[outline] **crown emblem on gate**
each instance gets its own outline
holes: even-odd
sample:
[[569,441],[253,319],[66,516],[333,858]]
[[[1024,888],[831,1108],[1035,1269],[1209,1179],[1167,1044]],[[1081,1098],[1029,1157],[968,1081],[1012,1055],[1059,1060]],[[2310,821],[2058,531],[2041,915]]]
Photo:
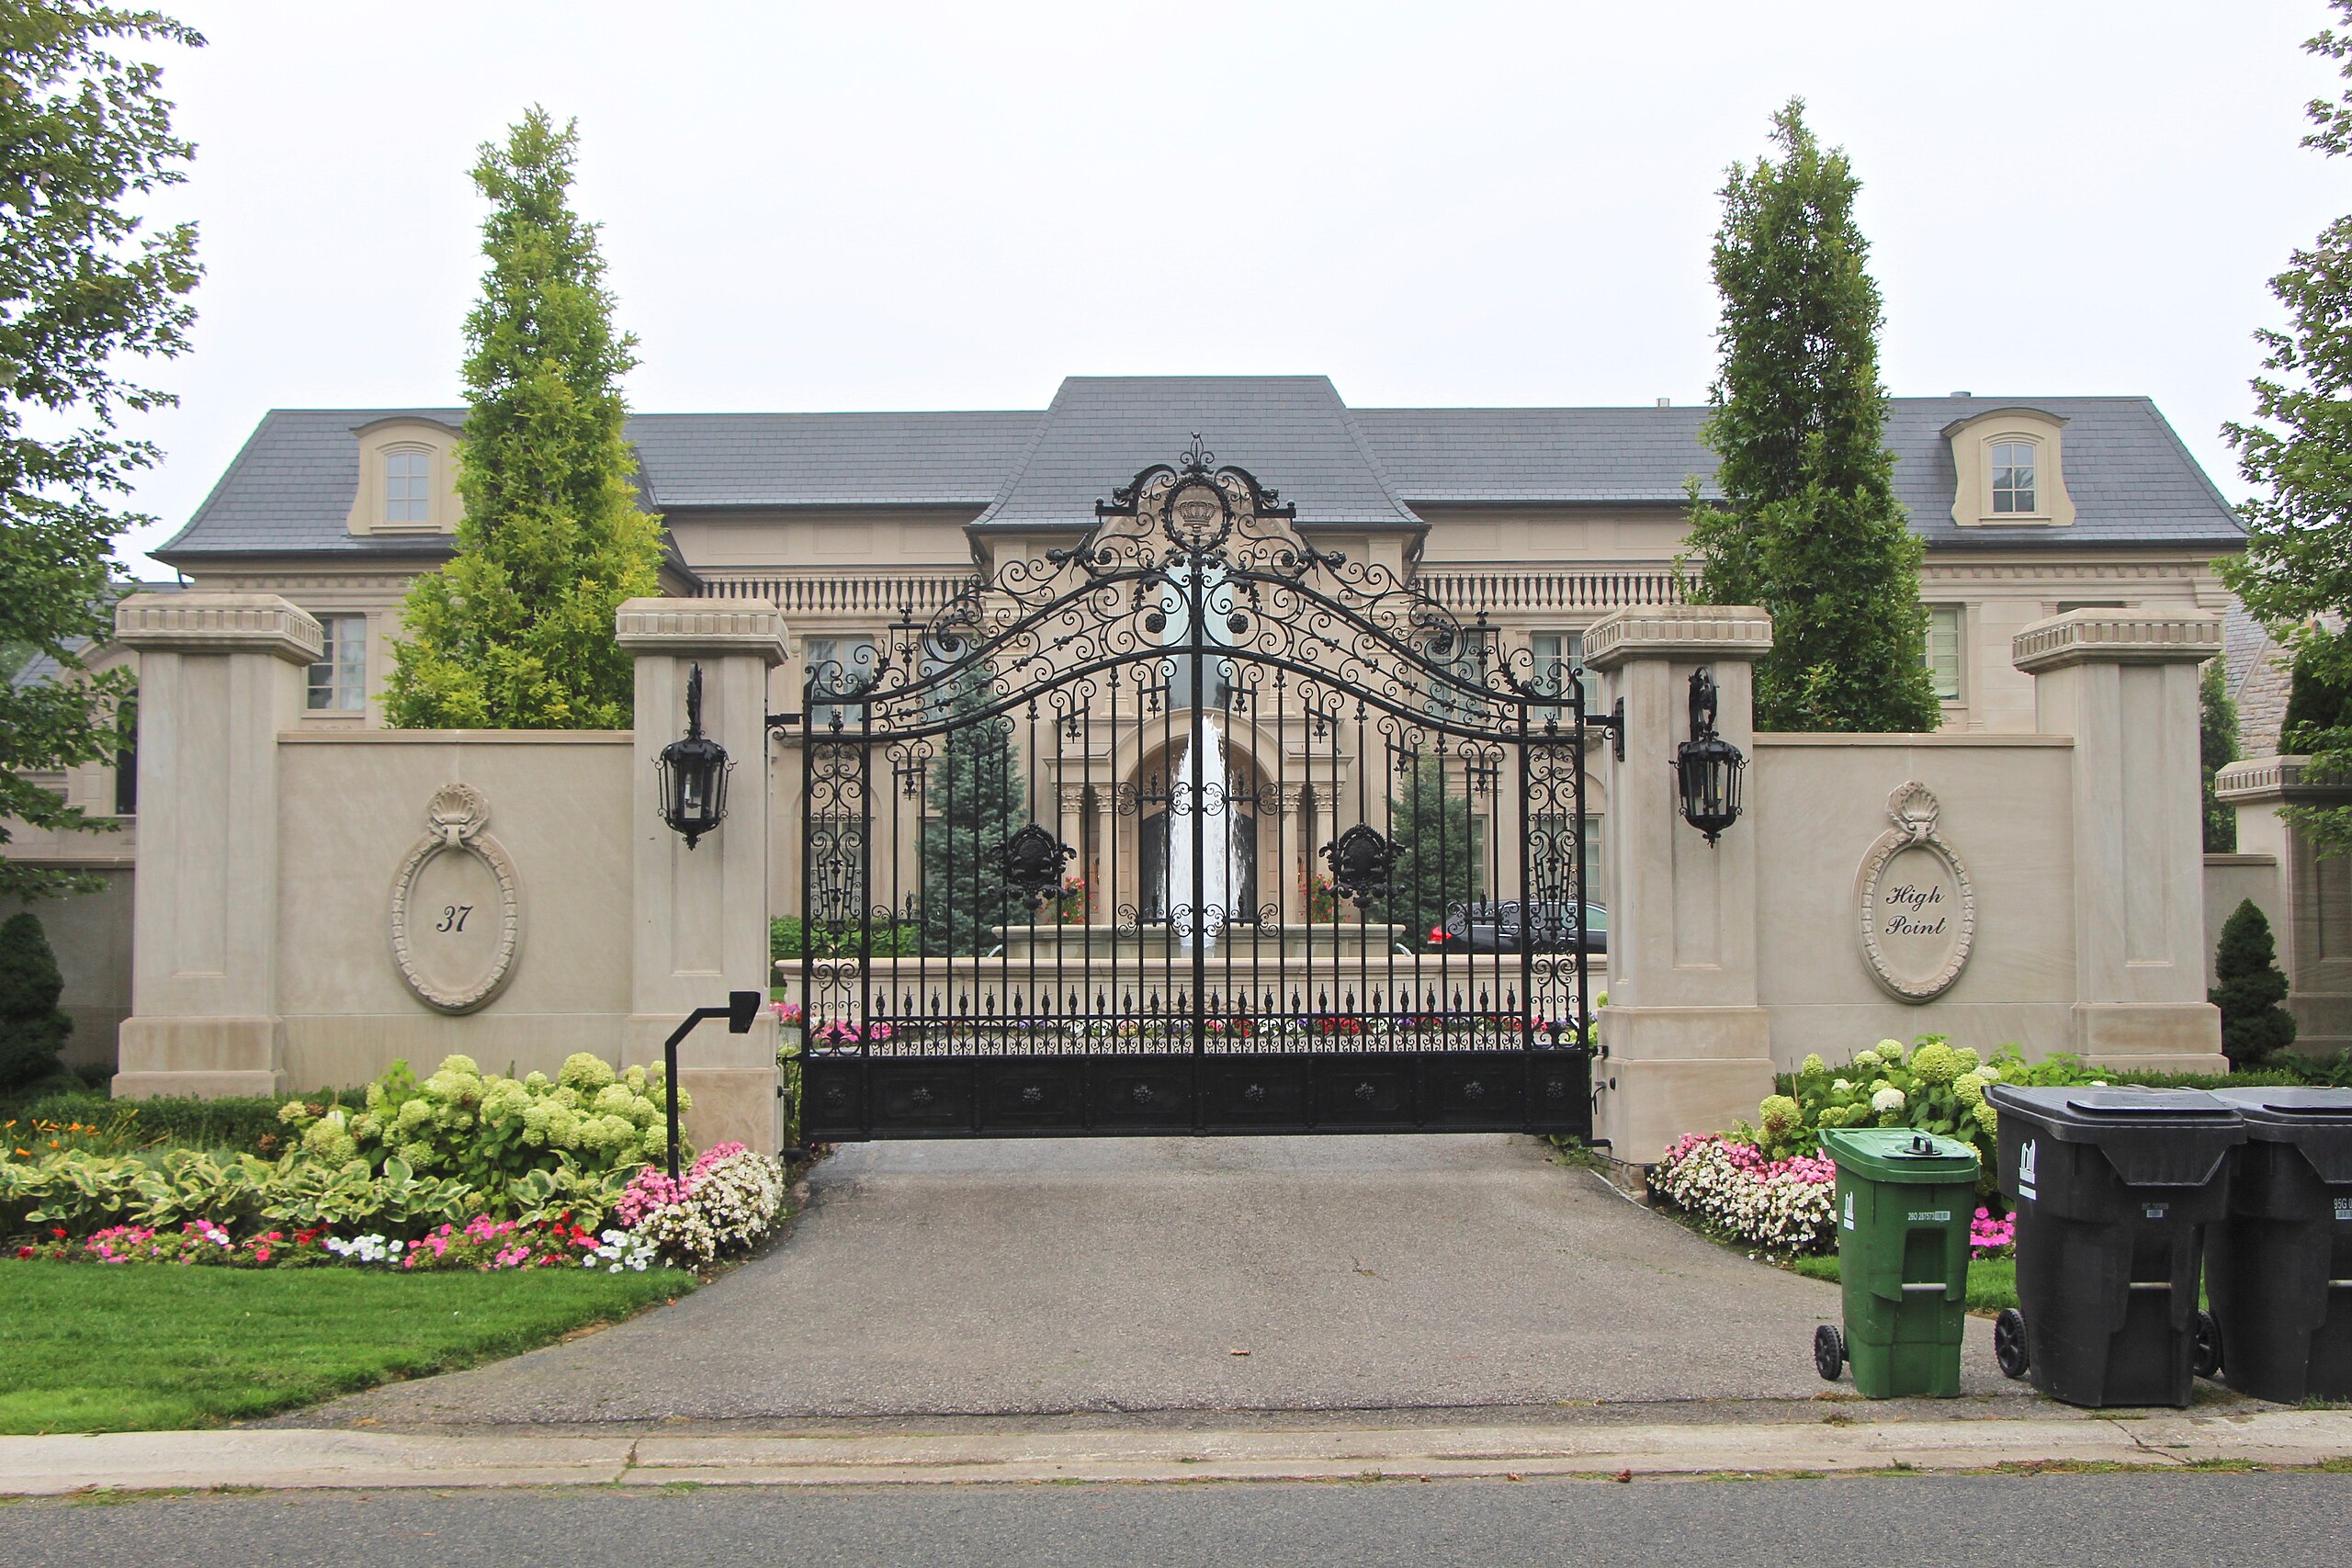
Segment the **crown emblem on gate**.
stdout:
[[1059,886],[1064,864],[1075,856],[1076,850],[1034,821],[1006,839],[1000,852],[1003,874],[1007,884],[1026,897],[1033,908],[1043,903],[1048,892]]

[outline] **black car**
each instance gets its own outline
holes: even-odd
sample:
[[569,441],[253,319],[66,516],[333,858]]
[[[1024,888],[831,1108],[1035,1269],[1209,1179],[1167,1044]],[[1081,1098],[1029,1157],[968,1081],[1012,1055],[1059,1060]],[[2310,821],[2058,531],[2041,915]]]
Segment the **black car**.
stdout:
[[[1473,953],[1515,953],[1521,951],[1521,902],[1510,901],[1450,906],[1444,923],[1450,944]],[[1534,905],[1532,950],[1539,953],[1578,952],[1577,933],[1571,903],[1546,902]],[[1606,909],[1589,902],[1584,908],[1582,952],[1605,954],[1608,951]]]

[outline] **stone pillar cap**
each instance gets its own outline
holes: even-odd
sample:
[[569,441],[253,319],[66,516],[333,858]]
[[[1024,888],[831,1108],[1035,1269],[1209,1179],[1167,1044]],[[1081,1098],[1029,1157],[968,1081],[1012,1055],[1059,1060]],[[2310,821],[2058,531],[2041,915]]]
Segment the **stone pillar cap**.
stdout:
[[2034,674],[2085,662],[2147,663],[2178,661],[2201,662],[2222,652],[2222,616],[2211,611],[2148,608],[2092,608],[2076,610],[2030,624],[2012,638],[2013,664],[2020,671]]
[[1772,623],[1767,612],[1756,606],[1694,605],[1623,608],[1611,612],[1589,626],[1584,635],[1584,663],[1588,668],[1605,671],[1637,659],[1689,659],[1750,661],[1760,658],[1772,647]]
[[787,658],[786,629],[781,612],[771,602],[753,600],[644,597],[626,601],[616,612],[616,633],[618,645],[634,655],[660,655],[710,658],[757,655],[769,666],[783,664]]
[[115,613],[115,641],[131,649],[205,654],[266,653],[293,663],[308,665],[322,658],[324,633],[317,621],[290,602],[272,593],[136,593],[118,603]]
[[2278,755],[2243,760],[2220,769],[2215,777],[2216,798],[2233,804],[2269,801],[2325,802],[2340,803],[2352,798],[2352,779],[2335,779],[2311,773],[2312,760],[2307,756]]

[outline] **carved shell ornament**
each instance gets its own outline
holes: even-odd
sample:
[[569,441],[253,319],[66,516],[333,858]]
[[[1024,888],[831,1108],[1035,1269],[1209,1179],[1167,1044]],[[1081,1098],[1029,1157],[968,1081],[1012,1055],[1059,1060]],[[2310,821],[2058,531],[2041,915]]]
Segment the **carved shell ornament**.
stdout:
[[1909,780],[1889,795],[1887,809],[1891,826],[1867,851],[1857,875],[1856,894],[1862,955],[1875,982],[1895,998],[1914,1005],[1931,1001],[1957,982],[1971,954],[1976,914],[1973,889],[1962,861],[1939,832],[1939,802],[1923,784]]
[[465,1014],[489,1004],[512,978],[519,946],[519,896],[514,867],[503,847],[485,831],[490,811],[482,793],[465,784],[451,784],[435,792],[425,812],[427,829],[404,855],[394,877],[390,903],[390,947],[395,968],[409,989],[429,1007],[447,1014]]

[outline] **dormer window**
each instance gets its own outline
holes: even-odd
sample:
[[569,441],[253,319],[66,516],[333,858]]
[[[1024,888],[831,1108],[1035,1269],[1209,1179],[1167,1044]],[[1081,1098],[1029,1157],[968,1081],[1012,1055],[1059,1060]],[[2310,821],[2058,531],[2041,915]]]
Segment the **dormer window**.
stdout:
[[415,449],[396,449],[384,454],[384,523],[394,525],[422,525],[431,522],[431,453]]
[[455,533],[462,510],[454,484],[461,431],[458,425],[416,415],[394,415],[353,428],[357,449],[357,480],[346,525],[352,535],[408,536]]
[[1952,522],[1964,528],[2065,527],[2075,521],[2075,508],[2067,491],[2063,447],[2065,418],[2038,408],[1995,408],[1943,427],[1952,458]]
[[2010,441],[1993,443],[1990,449],[1993,512],[1996,514],[2033,514],[2036,511],[2036,449],[2032,443]]

